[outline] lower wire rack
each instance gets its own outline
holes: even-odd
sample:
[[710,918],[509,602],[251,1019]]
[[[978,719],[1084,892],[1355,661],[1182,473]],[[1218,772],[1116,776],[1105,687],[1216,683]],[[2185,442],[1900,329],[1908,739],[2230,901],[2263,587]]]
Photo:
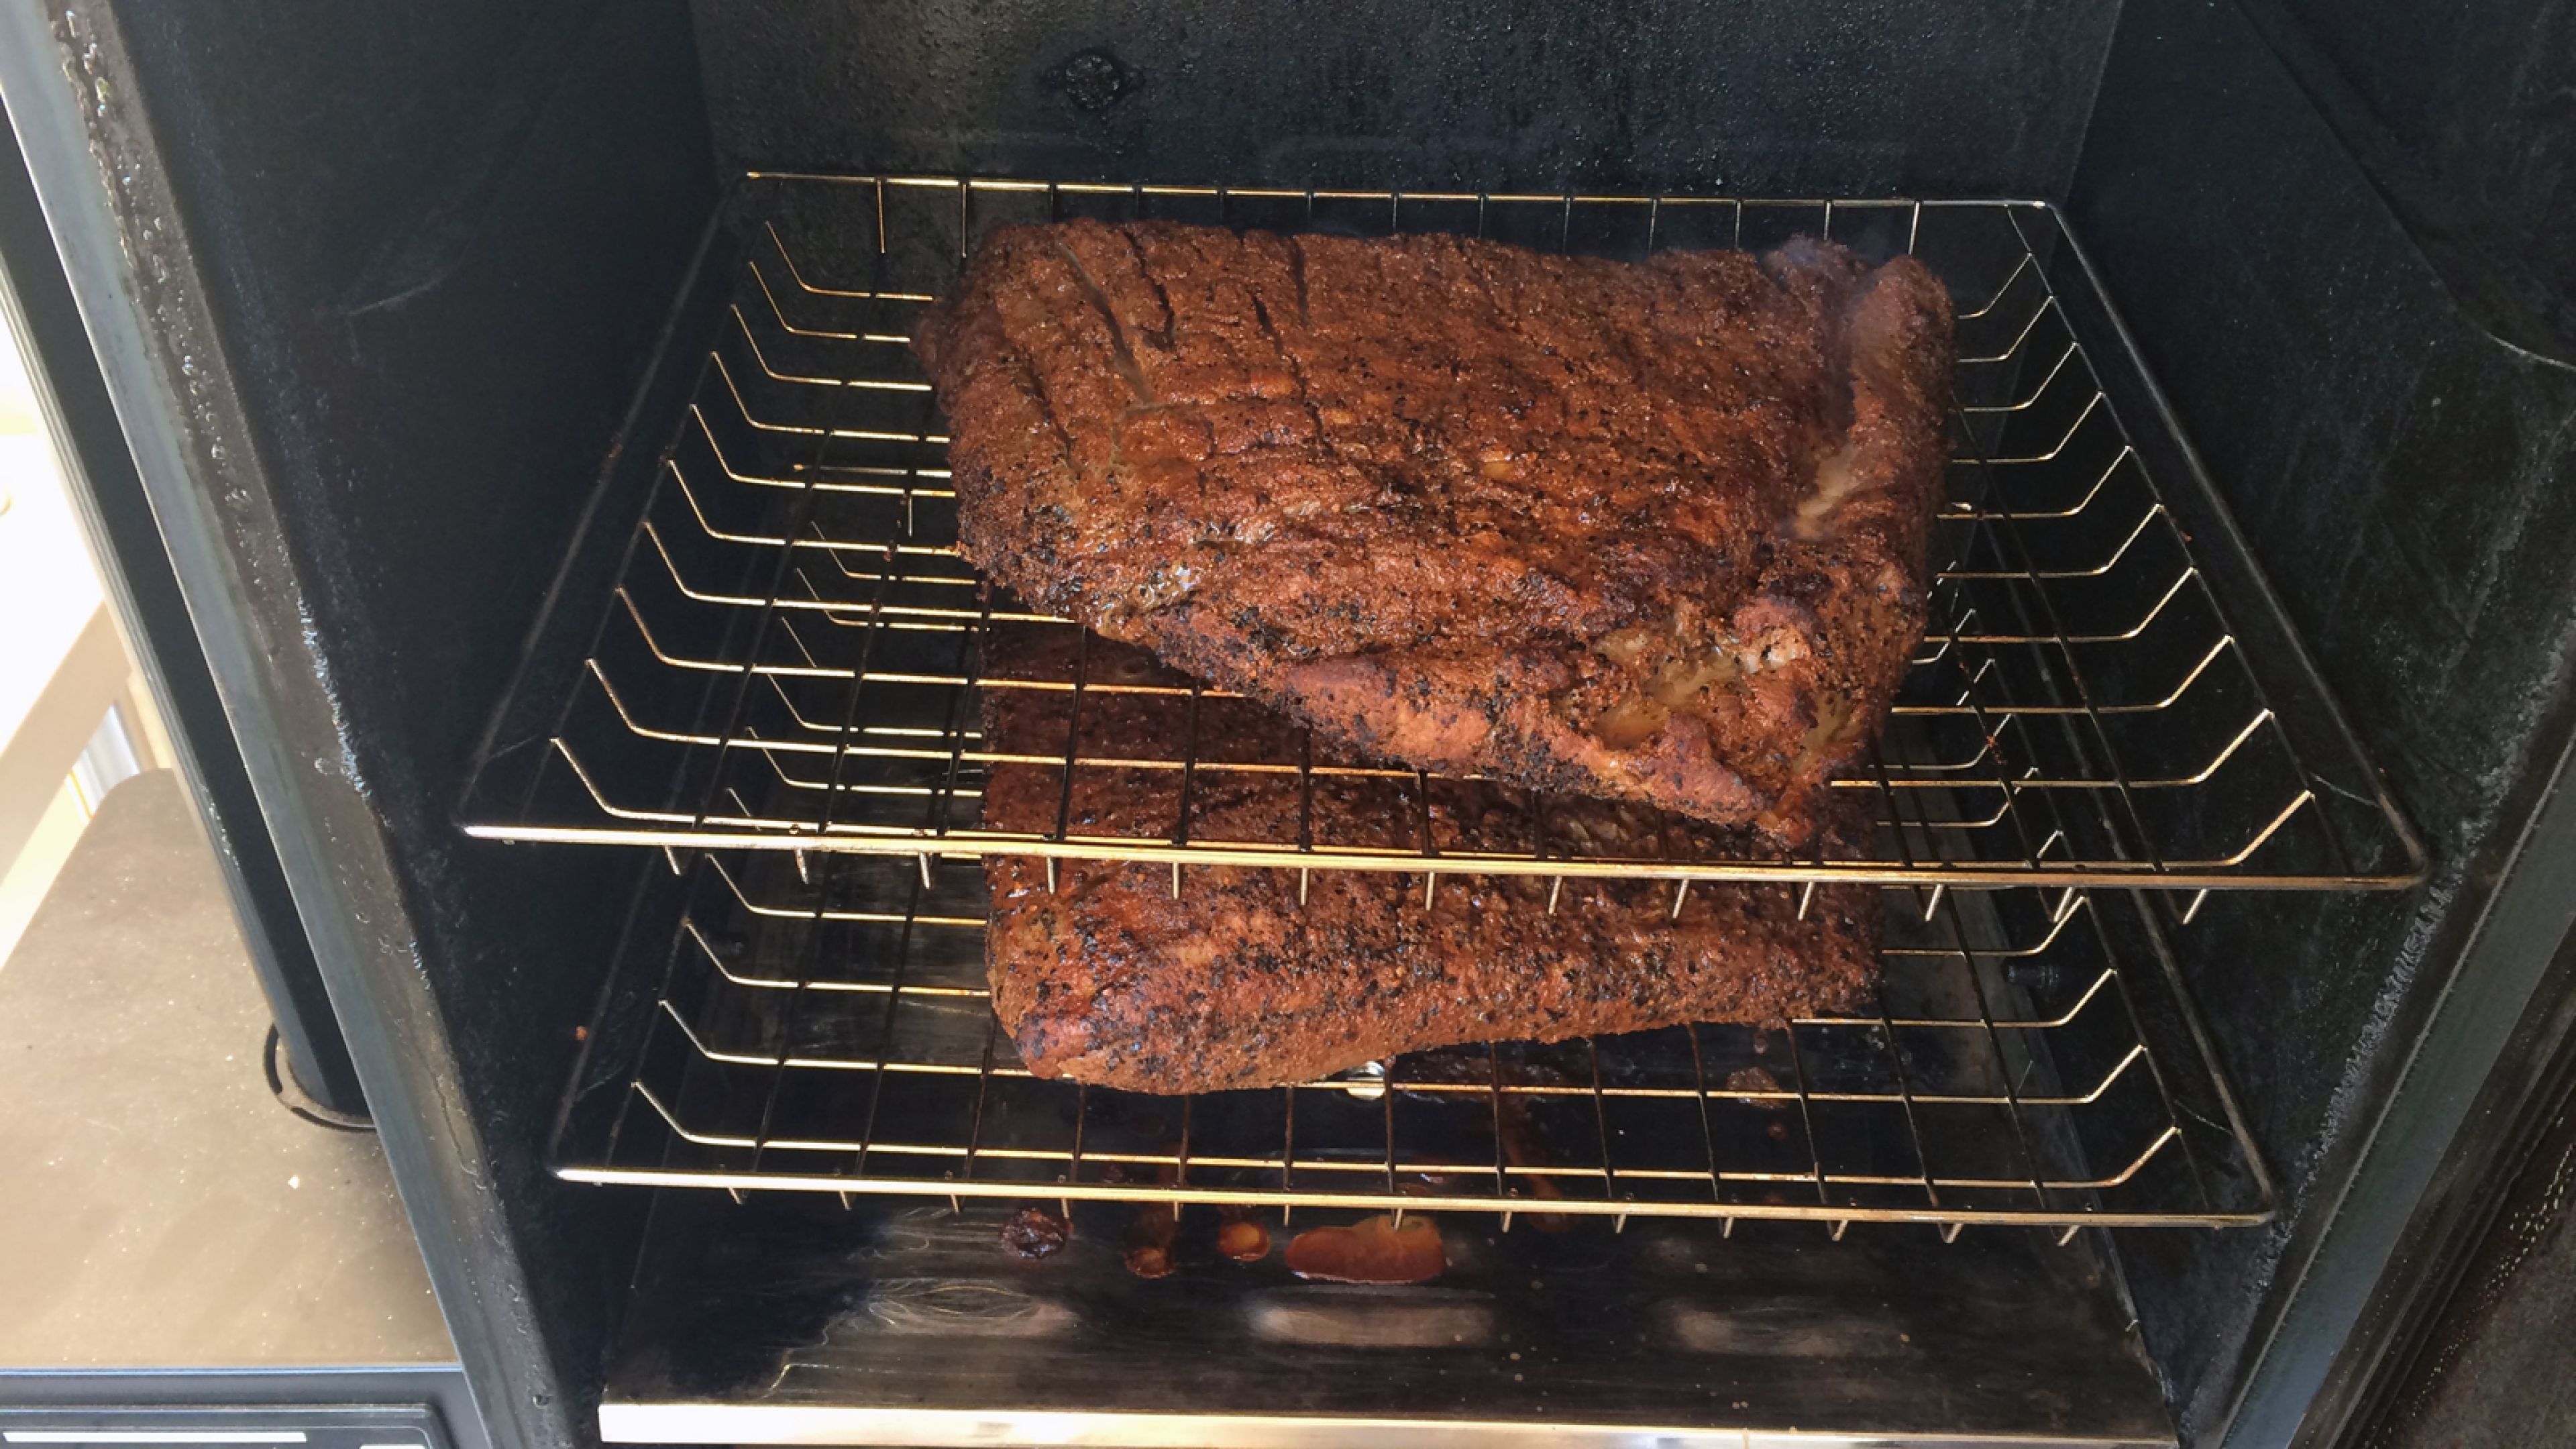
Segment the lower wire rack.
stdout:
[[[495,839],[880,852],[1005,852],[1196,863],[1421,870],[1430,854],[1299,839],[1222,839],[1177,818],[1168,834],[1101,839],[1062,819],[1049,831],[998,832],[980,821],[980,783],[996,756],[979,732],[984,692],[1008,687],[1103,694],[1223,695],[1181,678],[1103,678],[1080,662],[1042,677],[995,678],[985,649],[996,628],[1069,630],[988,586],[959,558],[943,421],[906,343],[919,308],[953,284],[973,240],[995,224],[1077,216],[1162,217],[1291,231],[1458,230],[1537,247],[1640,257],[1662,247],[1775,245],[1795,234],[1825,235],[1875,257],[1911,252],[1936,270],[1957,298],[1960,347],[1949,500],[1937,526],[1932,619],[1875,755],[1837,784],[1878,822],[1862,844],[1795,860],[1623,859],[1559,838],[1479,854],[1474,869],[1524,873],[1978,885],[2147,884],[2182,889],[2395,887],[2421,877],[2422,849],[2362,758],[2165,415],[2057,212],[2031,203],[1812,202],[1277,192],[873,178],[753,178],[738,191],[697,293],[713,337],[682,336],[625,455],[654,459],[653,476],[574,559],[604,559],[552,606],[529,669],[501,711],[460,815],[468,832]],[[1044,762],[1069,772],[1151,770],[1182,783],[1227,769],[1325,774],[1383,768],[1316,742],[1273,758],[1228,758],[1075,732]]]
[[586,1048],[557,1129],[556,1171],[577,1181],[1043,1200],[1101,1199],[1505,1215],[1810,1219],[2067,1225],[2242,1225],[2269,1217],[2273,1192],[2137,896],[2127,892],[1887,890],[1880,1014],[1759,1027],[1706,1025],[1550,1044],[1510,1043],[1417,1053],[1309,1085],[1163,1098],[1032,1077],[992,1015],[984,968],[985,877],[975,860],[715,851],[655,877]]

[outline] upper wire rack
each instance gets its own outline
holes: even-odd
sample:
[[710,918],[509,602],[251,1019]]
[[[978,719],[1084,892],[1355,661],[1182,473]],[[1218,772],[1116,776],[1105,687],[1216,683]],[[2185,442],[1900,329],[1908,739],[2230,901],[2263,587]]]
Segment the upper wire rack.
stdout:
[[[2021,883],[2334,888],[2406,886],[2424,872],[2422,848],[2352,741],[2135,360],[2060,215],[2045,204],[1402,194],[1096,186],[940,178],[751,177],[732,199],[714,337],[676,360],[689,387],[609,586],[558,602],[478,768],[461,815],[469,833],[493,839],[955,854],[998,852],[1211,864],[1995,886]],[[1004,758],[1069,770],[1160,770],[1185,802],[1190,780],[1220,771],[1413,774],[1309,742],[1271,759],[1070,735],[1060,754],[998,756],[980,738],[983,689],[1228,696],[1156,669],[1089,667],[1101,650],[1035,650],[1070,662],[1056,674],[988,676],[984,645],[996,629],[1071,630],[984,583],[958,556],[943,421],[907,345],[917,310],[953,285],[975,240],[994,225],[1075,217],[1158,217],[1287,231],[1454,231],[1536,247],[1636,258],[1667,247],[1762,246],[1820,234],[1874,258],[1912,252],[1944,279],[1957,303],[1960,358],[1947,500],[1936,531],[1932,623],[1872,755],[1835,785],[1868,803],[1877,830],[1850,849],[1766,860],[1639,858],[1556,837],[1468,853],[1298,839],[1234,840],[1194,832],[1184,803],[1154,835],[990,831],[979,824],[983,770]]]

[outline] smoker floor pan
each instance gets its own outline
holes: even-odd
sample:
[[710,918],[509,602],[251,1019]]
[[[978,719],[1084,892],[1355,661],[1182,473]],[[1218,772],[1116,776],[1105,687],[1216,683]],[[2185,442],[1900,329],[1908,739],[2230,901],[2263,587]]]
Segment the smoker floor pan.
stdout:
[[626,1332],[604,1393],[600,1428],[610,1442],[1183,1445],[1756,1445],[1795,1431],[1797,1443],[2172,1444],[2155,1377],[2087,1234],[2062,1247],[2041,1230],[1971,1228],[1946,1244],[1932,1226],[1861,1225],[1833,1244],[1823,1224],[1661,1221],[1559,1223],[1500,1232],[1490,1214],[1440,1217],[1450,1268],[1431,1284],[1379,1287],[1300,1282],[1274,1251],[1247,1265],[1217,1256],[1213,1209],[1185,1210],[1171,1277],[1145,1281],[1121,1265],[1132,1208],[1079,1202],[1065,1248],[1034,1263],[1008,1257],[997,1236],[1008,1207],[760,1194],[736,1204],[719,1193],[663,1193]]

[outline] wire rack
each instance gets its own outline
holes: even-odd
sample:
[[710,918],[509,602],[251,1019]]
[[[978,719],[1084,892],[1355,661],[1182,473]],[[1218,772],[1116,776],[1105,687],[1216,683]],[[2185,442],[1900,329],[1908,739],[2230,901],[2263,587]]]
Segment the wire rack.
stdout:
[[[994,851],[1222,864],[1974,885],[2132,883],[2176,887],[2398,887],[2422,875],[2422,849],[2362,758],[2172,429],[2056,212],[2038,204],[1401,195],[1058,185],[931,178],[755,178],[736,196],[714,280],[713,337],[674,358],[687,393],[663,428],[659,466],[607,584],[554,605],[535,666],[504,707],[461,814],[468,831],[487,838],[897,853]],[[1095,677],[1080,661],[1049,677],[992,678],[982,646],[996,625],[1059,626],[983,582],[958,557],[941,416],[905,344],[918,309],[952,284],[974,239],[996,224],[1077,216],[1153,216],[1285,229],[1466,231],[1526,245],[1638,257],[1663,247],[1768,246],[1798,233],[1827,235],[1874,257],[1912,251],[1942,276],[1957,300],[1961,359],[1932,620],[1875,753],[1835,786],[1866,802],[1878,828],[1855,843],[1799,859],[1635,860],[1553,838],[1460,859],[1302,839],[1227,840],[1189,832],[1123,836],[986,829],[978,805],[985,767],[1007,757],[1066,770],[1159,768],[1176,784],[1208,771],[1384,772],[1314,741],[1269,758],[1221,758],[1070,732],[1060,755],[996,755],[979,735],[981,690],[1026,688],[1086,694],[1222,694],[1176,677]],[[2161,491],[2151,455],[2185,486]],[[2248,581],[2222,602],[2219,577]]]
[[1575,1215],[2139,1225],[2261,1222],[2273,1209],[2271,1189],[2134,892],[1888,890],[1879,1014],[1804,1020],[1769,1030],[1711,1024],[1548,1045],[1504,1044],[1414,1054],[1308,1086],[1158,1098],[1031,1077],[990,1009],[984,962],[985,876],[973,859],[707,852],[666,883],[678,924],[630,945],[557,1131],[557,1171],[576,1181],[1037,1199],[1120,1199],[1248,1205]]

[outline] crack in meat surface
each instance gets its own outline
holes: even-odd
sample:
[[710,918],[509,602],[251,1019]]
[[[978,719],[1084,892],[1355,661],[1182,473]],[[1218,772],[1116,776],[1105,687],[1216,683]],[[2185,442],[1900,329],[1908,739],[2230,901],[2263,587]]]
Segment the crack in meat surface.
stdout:
[[1927,537],[1940,493],[1952,347],[1947,294],[1909,257],[1872,270],[1839,245],[1798,242],[1759,260],[1741,252],[1666,252],[1641,265],[1553,255],[1442,235],[1367,240],[1081,221],[994,231],[954,297],[924,311],[914,340],[950,420],[962,550],[972,562],[1031,602],[1302,717],[1328,737],[1415,766],[1654,805],[1803,841],[1815,833],[1818,787],[1860,750],[1883,716],[1923,627]]
[[[1032,1072],[1132,1090],[1173,1093],[1307,1082],[1365,1061],[1461,1043],[1618,1033],[1696,1021],[1766,1023],[1861,1007],[1876,982],[1880,892],[1870,887],[1822,887],[1800,921],[1795,888],[1696,883],[1675,916],[1670,881],[1567,879],[1550,912],[1548,879],[1444,873],[1426,908],[1420,876],[1319,868],[1301,899],[1295,870],[1192,866],[1176,898],[1168,865],[1059,861],[1053,890],[1041,858],[988,856],[988,969],[996,1013]],[[1076,770],[1065,821],[1071,834],[1221,840],[1293,840],[1304,823],[1318,842],[1414,850],[1425,837],[1447,852],[1531,848],[1534,824],[1523,793],[1476,782],[1317,775],[1308,807],[1296,774],[1198,769],[1183,796],[1179,770],[1088,766]],[[1297,726],[1247,700],[1171,695],[1088,691],[1079,708],[1084,750],[1167,758],[1193,736],[1202,761],[1295,759]],[[1756,832],[1701,823],[1620,801],[1551,801],[1546,823],[1552,841],[1598,852],[1699,859],[1756,853]],[[986,748],[998,754],[1059,755],[1075,722],[1069,692],[994,686],[986,691]],[[1002,763],[990,768],[983,819],[989,829],[1050,833],[1067,798],[1061,764]],[[997,639],[987,670],[999,680],[1060,678],[1074,631],[1056,626],[1052,639]],[[1090,643],[1094,677],[1143,677],[1112,643]]]

